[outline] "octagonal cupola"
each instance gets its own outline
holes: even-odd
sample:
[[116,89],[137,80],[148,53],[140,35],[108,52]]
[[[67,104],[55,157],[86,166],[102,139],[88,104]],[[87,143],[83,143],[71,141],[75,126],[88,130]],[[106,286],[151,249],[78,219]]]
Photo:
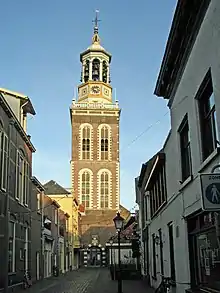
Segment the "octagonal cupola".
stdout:
[[96,16],[94,21],[94,30],[92,39],[92,43],[85,51],[80,54],[80,60],[82,64],[82,68],[81,81],[83,83],[85,83],[89,81],[98,81],[103,82],[108,84],[111,82],[110,79],[110,72],[109,67],[111,60],[111,54],[106,51],[104,47],[101,46],[101,42],[98,30],[98,11],[96,11]]

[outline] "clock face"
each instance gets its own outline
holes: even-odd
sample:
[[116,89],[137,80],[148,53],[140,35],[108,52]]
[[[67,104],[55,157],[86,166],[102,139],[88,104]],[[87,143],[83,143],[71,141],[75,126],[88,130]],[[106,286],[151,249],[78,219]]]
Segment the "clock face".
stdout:
[[91,93],[95,94],[99,94],[100,90],[100,87],[98,86],[92,86],[91,89]]

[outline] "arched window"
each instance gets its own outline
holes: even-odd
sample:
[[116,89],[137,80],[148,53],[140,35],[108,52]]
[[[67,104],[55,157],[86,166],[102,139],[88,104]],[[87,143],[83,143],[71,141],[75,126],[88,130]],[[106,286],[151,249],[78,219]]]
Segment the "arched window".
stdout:
[[102,209],[106,209],[110,207],[110,177],[111,177],[109,172],[105,171],[104,171],[98,176],[100,176],[99,181],[100,179],[100,208]]
[[90,205],[91,199],[91,186],[92,174],[88,170],[84,170],[81,174],[81,202],[85,208],[89,208],[91,204]]
[[103,61],[102,74],[102,78],[103,82],[107,83],[107,79],[108,71],[107,62],[105,61]]
[[103,126],[100,131],[100,140],[101,156],[101,160],[108,160],[109,158],[109,128],[107,126]]
[[97,58],[93,60],[92,65],[92,79],[93,81],[97,81],[99,80],[100,64],[99,58],[98,60]]
[[90,160],[91,158],[91,127],[88,125],[87,125],[82,128],[81,136],[82,138],[82,159],[86,160]]
[[86,60],[86,62],[84,68],[84,82],[88,82],[89,78],[89,60]]

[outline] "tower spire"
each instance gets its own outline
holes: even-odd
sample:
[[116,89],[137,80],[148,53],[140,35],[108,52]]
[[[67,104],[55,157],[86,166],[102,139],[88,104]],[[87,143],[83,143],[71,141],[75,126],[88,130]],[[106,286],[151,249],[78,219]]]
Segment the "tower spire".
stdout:
[[98,22],[102,21],[98,19],[98,16],[99,10],[96,9],[95,13],[96,13],[95,19],[92,21],[94,24],[94,32],[92,40],[93,45],[95,42],[96,44],[100,44],[100,39],[98,33]]

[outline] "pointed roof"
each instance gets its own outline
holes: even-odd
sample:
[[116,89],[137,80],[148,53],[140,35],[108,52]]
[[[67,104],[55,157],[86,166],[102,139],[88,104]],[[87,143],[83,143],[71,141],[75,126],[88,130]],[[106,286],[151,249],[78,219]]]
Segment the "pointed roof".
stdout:
[[53,195],[72,194],[64,188],[55,181],[53,180],[52,180],[48,181],[48,182],[44,184],[45,192],[46,195]]
[[92,52],[101,52],[108,56],[109,58],[109,63],[111,60],[111,54],[105,50],[105,48],[100,45],[101,41],[99,36],[98,27],[98,23],[100,20],[98,18],[98,10],[96,10],[96,16],[94,21],[93,19],[94,25],[94,30],[92,39],[92,43],[85,51],[80,54],[80,61],[82,61],[82,57],[86,54]]

